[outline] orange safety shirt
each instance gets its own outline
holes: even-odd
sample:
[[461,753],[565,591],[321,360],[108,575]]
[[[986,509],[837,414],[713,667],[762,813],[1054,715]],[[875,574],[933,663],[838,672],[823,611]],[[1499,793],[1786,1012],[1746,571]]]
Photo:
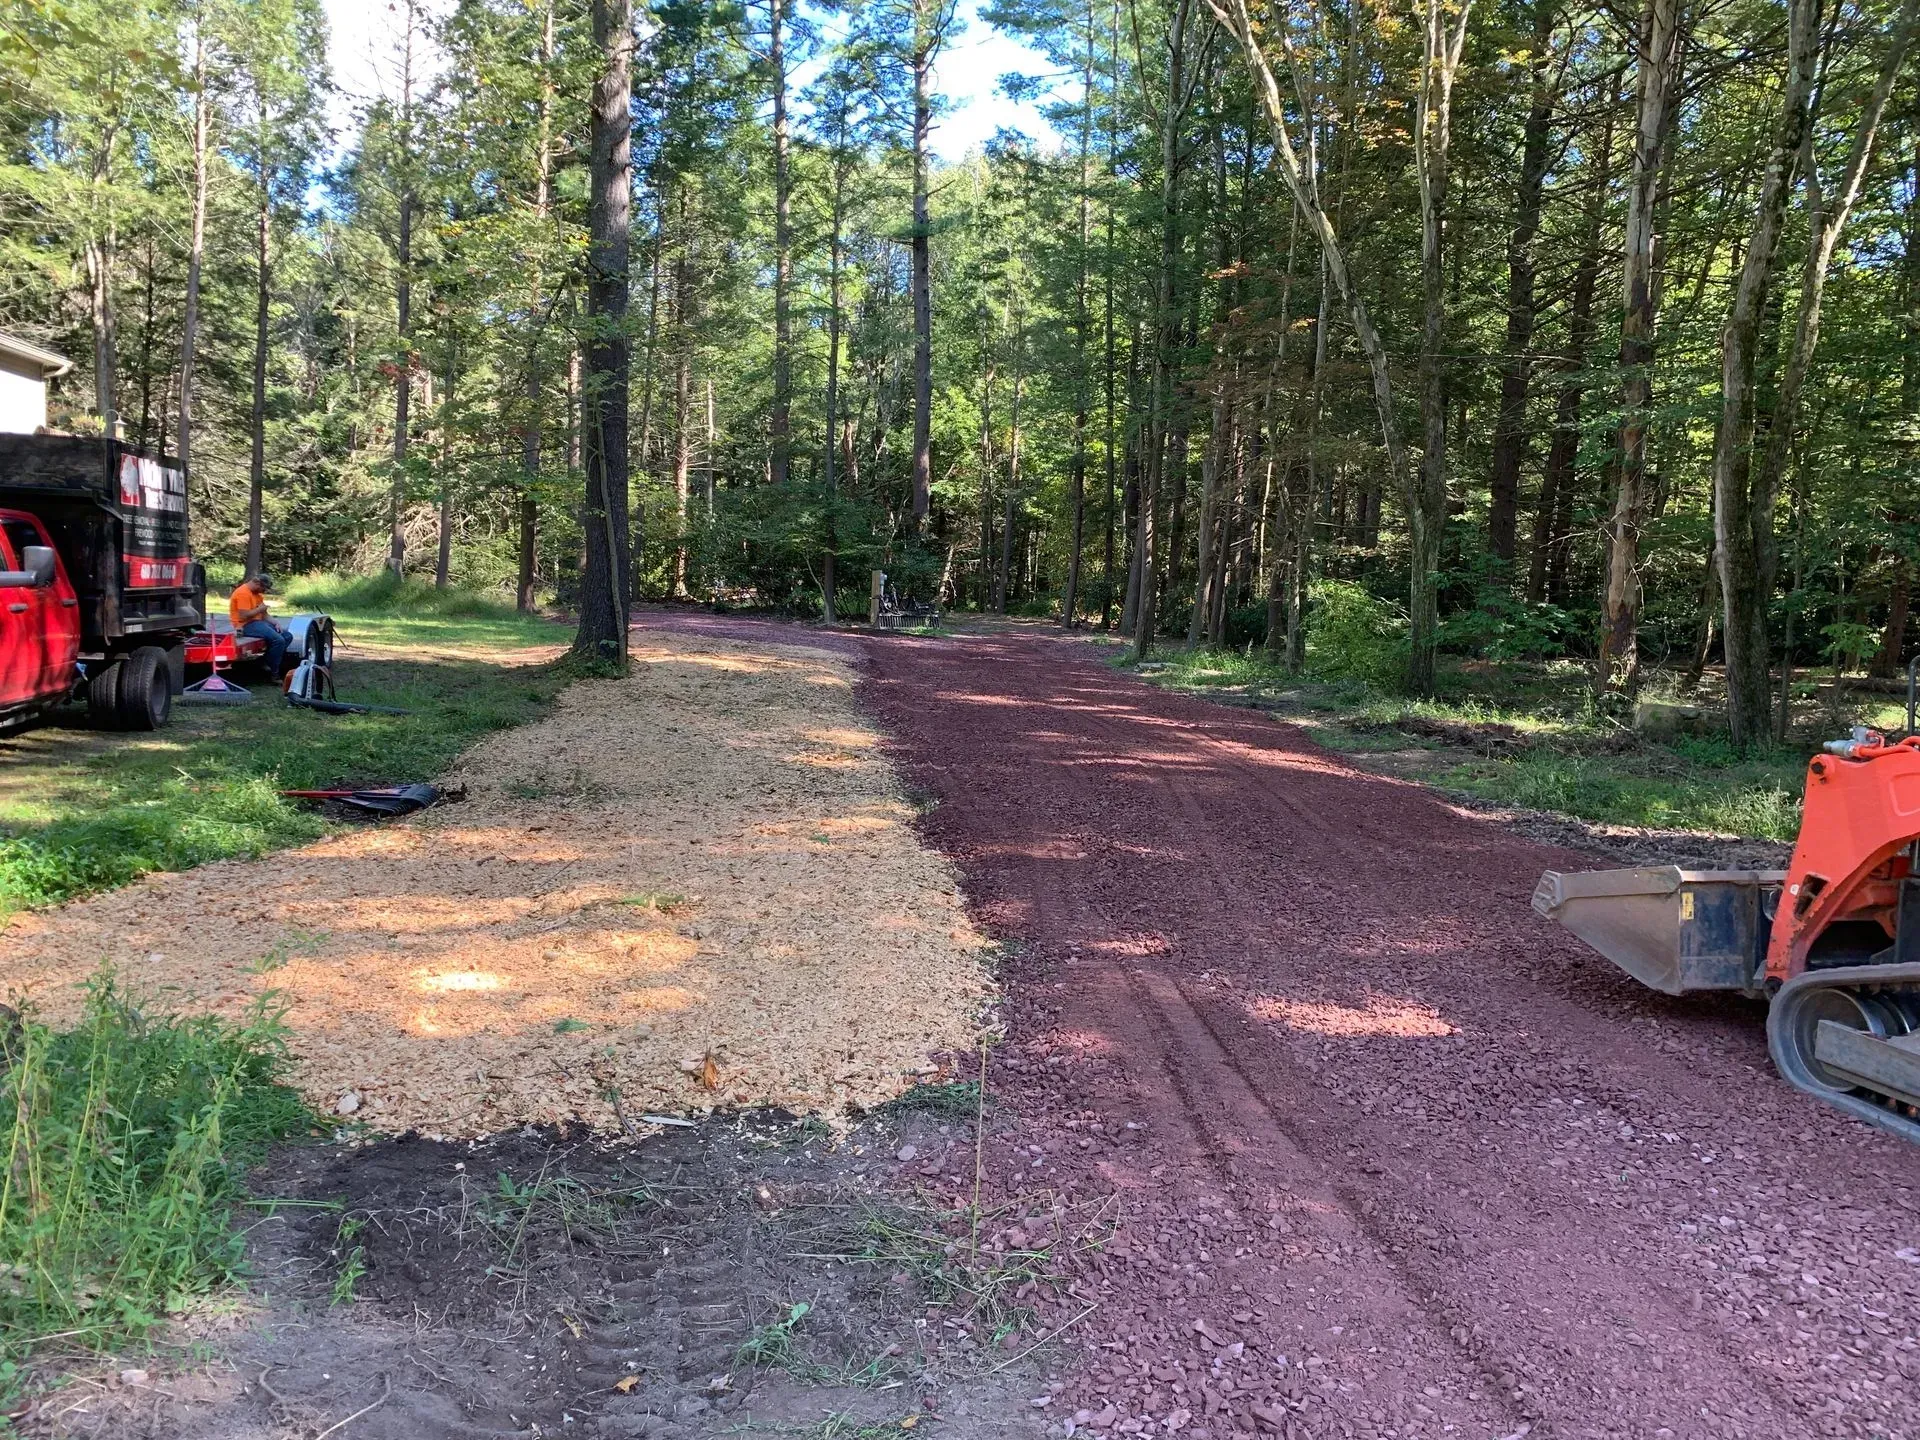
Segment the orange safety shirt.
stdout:
[[[229,616],[233,629],[237,632],[251,619],[267,619],[264,609],[264,594],[249,580],[240,584],[231,594],[229,605]],[[261,608],[262,614],[249,617],[246,612]]]

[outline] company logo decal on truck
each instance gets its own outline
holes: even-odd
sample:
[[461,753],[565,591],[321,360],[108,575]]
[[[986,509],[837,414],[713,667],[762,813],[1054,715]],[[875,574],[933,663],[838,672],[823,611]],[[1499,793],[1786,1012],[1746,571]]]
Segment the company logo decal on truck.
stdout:
[[131,589],[171,589],[189,585],[191,564],[187,535],[187,498],[185,478],[180,470],[162,465],[150,458],[131,453],[120,456],[118,488],[125,538],[126,586]]

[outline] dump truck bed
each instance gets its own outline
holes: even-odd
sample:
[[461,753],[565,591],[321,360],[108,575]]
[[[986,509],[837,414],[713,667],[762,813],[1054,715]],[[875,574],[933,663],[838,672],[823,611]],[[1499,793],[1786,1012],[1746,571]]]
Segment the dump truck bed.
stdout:
[[184,474],[172,458],[149,454],[120,442],[91,437],[0,435],[0,506],[26,510],[42,520],[61,555],[81,605],[84,647],[96,651],[130,638],[198,628],[204,621],[204,578],[191,557],[188,538],[188,500]]

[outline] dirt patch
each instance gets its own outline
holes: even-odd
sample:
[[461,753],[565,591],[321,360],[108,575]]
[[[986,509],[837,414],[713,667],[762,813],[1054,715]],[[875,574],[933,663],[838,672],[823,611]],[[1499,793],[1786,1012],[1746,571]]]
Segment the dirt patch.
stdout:
[[12,923],[8,980],[57,1020],[77,1007],[75,986],[104,962],[156,1006],[240,1013],[269,993],[285,1010],[298,1085],[316,1107],[386,1131],[470,1138],[527,1123],[634,1129],[644,1113],[761,1105],[833,1115],[879,1102],[936,1073],[942,1054],[970,1049],[989,984],[950,869],[911,833],[912,810],[851,699],[851,667],[828,650],[657,632],[641,639],[627,680],[583,682],[565,692],[548,720],[486,739],[447,778],[466,801],[272,857],[169,875]]
[[987,1147],[990,1182],[1114,1205],[1116,1237],[1071,1271],[1097,1308],[1075,1333],[1080,1357],[1066,1397],[1092,1435],[1602,1437],[1882,1437],[1911,1432],[1920,1267],[1908,1262],[1920,1151],[1824,1108],[1769,1073],[1761,1007],[1721,996],[1666,998],[1640,988],[1527,906],[1538,873],[1582,860],[1313,745],[1296,729],[1135,683],[1064,642],[1000,636],[876,647],[868,697],[899,739],[903,773],[938,798],[921,825],[958,863],[981,922],[1007,941],[1008,1044],[995,1054],[999,1096],[1020,1122]]
[[[1039,1437],[1064,1381],[1030,1302],[1050,1281],[1052,1247],[1084,1243],[1097,1233],[1079,1216],[1039,1225],[1020,1254],[968,1258],[969,1216],[950,1202],[972,1183],[972,1117],[921,1112],[871,1118],[838,1144],[817,1126],[767,1112],[705,1121],[626,1146],[533,1130],[468,1144],[405,1139],[286,1151],[255,1178],[264,1207],[251,1235],[258,1293],[246,1313],[199,1327],[219,1358],[196,1363],[190,1345],[85,1375],[44,1399],[25,1427],[29,1434],[123,1440],[276,1440],[314,1436],[351,1417],[350,1440],[448,1440],[511,1435],[663,1440],[728,1433],[861,1436]],[[115,1383],[118,1366],[146,1366],[139,1385]],[[989,1217],[996,1231],[1020,1217]]]

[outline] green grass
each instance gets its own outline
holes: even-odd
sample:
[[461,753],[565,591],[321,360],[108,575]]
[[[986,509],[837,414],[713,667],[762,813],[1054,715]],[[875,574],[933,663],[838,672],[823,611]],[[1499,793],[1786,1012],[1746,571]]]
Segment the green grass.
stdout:
[[569,629],[481,597],[420,584],[327,576],[294,581],[279,611],[323,610],[333,615],[345,643],[381,649],[338,658],[334,678],[340,698],[403,708],[409,715],[326,715],[284,706],[257,684],[255,702],[243,707],[179,707],[170,726],[149,736],[90,731],[76,706],[46,726],[0,738],[0,915],[126,884],[140,875],[264,852],[317,837],[328,828],[322,818],[277,793],[282,789],[395,783],[432,779],[481,735],[538,718],[566,681],[555,665],[508,665],[500,653],[566,643]]
[[[1800,798],[1809,751],[1804,744],[1741,756],[1721,736],[1683,737],[1664,744],[1640,737],[1594,711],[1585,669],[1574,662],[1444,664],[1437,699],[1412,700],[1352,679],[1329,680],[1288,672],[1261,654],[1199,650],[1161,653],[1140,673],[1153,684],[1196,693],[1229,691],[1249,697],[1302,726],[1327,747],[1357,754],[1433,749],[1435,763],[1420,778],[1494,803],[1552,812],[1595,823],[1716,832],[1790,842],[1800,826]],[[1433,723],[1488,730],[1505,753],[1476,754],[1433,735]],[[1870,721],[1885,724],[1891,707],[1875,700]],[[1843,722],[1822,722],[1841,734]]]
[[1593,822],[1670,829],[1699,830],[1778,841],[1792,841],[1798,832],[1801,812],[1800,783],[1805,759],[1761,760],[1727,765],[1701,764],[1682,776],[1646,773],[1650,756],[1588,757],[1535,750],[1517,757],[1470,761],[1435,774],[1436,783],[1492,802],[1558,813]]
[[102,1349],[144,1335],[172,1311],[234,1279],[243,1263],[243,1236],[231,1223],[233,1207],[244,1198],[243,1174],[273,1140],[304,1132],[311,1120],[295,1092],[281,1081],[286,1058],[278,1019],[262,1006],[241,1026],[210,1017],[155,1019],[138,1012],[104,972],[90,983],[84,1015],[74,1029],[56,1032],[27,1012],[0,1029],[0,1109],[9,1126],[0,1178],[0,1400],[24,1382],[26,1362],[51,1347]]

